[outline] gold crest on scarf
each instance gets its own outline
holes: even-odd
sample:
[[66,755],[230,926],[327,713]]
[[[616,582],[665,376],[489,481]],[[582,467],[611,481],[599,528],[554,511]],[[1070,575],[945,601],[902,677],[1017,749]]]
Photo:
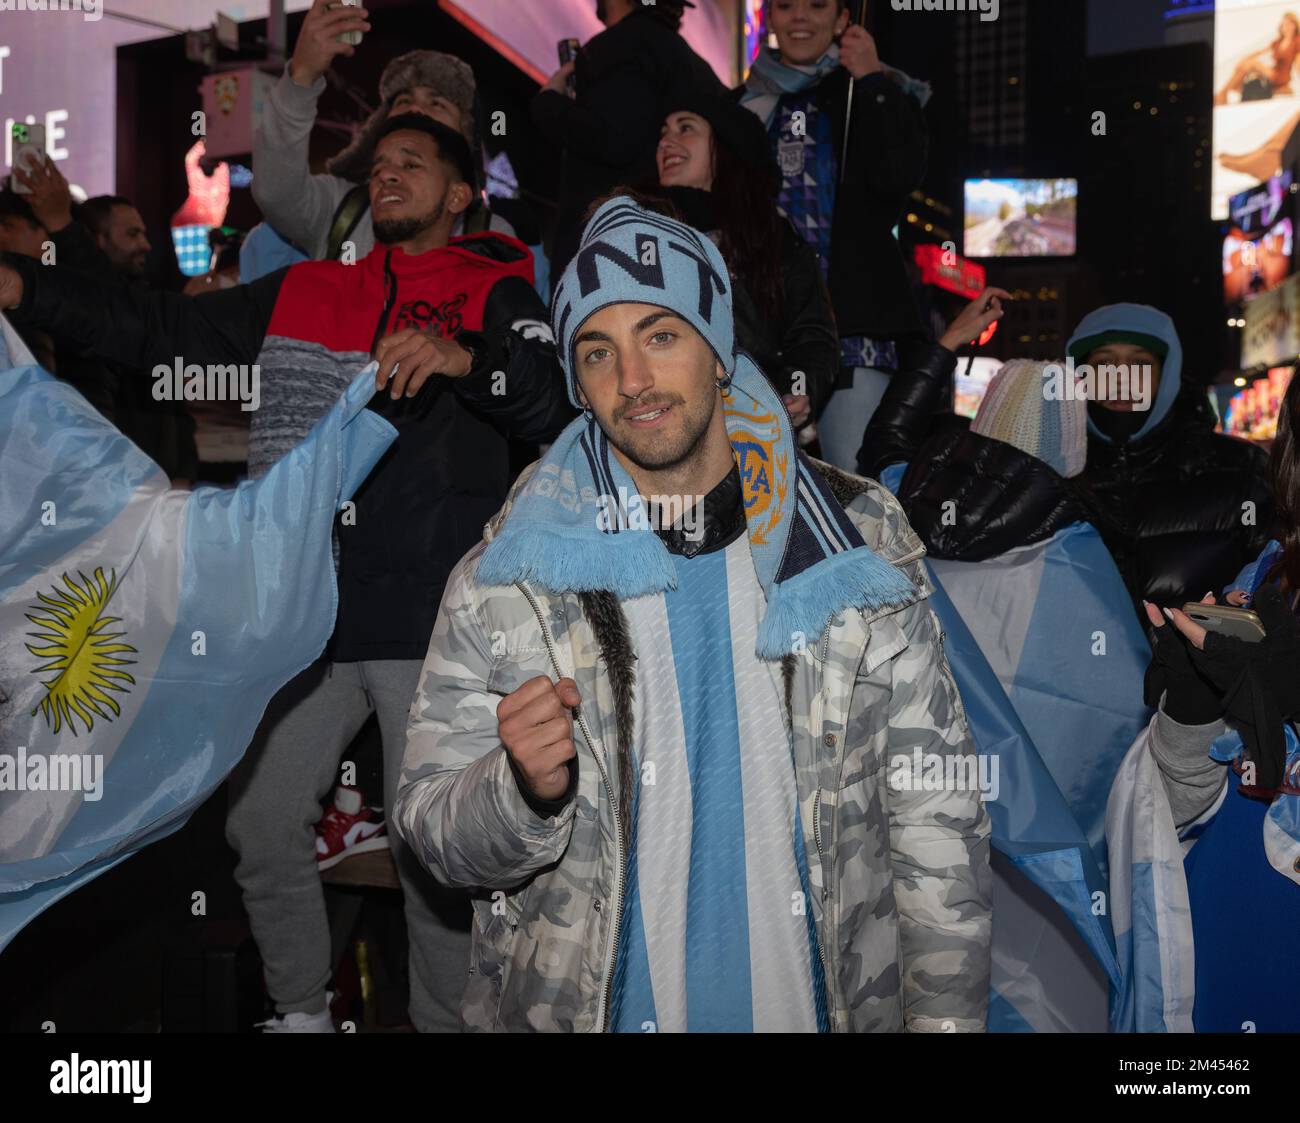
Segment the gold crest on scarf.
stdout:
[[741,480],[743,499],[750,540],[756,544],[766,544],[769,536],[781,523],[788,486],[789,455],[777,450],[781,443],[781,420],[776,414],[753,403],[754,412],[746,412],[736,404],[733,395],[724,393],[723,402],[727,426]]

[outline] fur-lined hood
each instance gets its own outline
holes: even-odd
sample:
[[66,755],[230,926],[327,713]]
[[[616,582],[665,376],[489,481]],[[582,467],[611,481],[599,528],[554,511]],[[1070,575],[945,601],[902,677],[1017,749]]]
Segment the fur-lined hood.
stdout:
[[458,106],[462,115],[462,131],[469,143],[480,182],[482,182],[482,154],[476,127],[476,81],[471,66],[455,56],[433,50],[417,50],[398,56],[384,69],[379,90],[381,102],[346,148],[327,163],[327,170],[332,174],[360,184],[367,179],[378,135],[389,115],[394,102],[400,94],[417,86],[429,86]]

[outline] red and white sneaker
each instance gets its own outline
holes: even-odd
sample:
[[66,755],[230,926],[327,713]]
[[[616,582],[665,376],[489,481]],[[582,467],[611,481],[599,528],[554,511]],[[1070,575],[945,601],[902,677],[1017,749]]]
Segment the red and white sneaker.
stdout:
[[364,852],[387,848],[386,824],[374,809],[365,807],[360,789],[340,785],[335,790],[333,805],[316,825],[316,851],[318,870],[327,870],[348,857]]

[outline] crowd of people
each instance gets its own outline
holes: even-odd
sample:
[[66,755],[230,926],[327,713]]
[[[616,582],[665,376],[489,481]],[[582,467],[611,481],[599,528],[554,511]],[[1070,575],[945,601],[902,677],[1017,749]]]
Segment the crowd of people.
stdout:
[[[307,152],[326,72],[368,13],[315,0],[254,137],[252,192],[265,221],[245,242],[241,284],[196,296],[148,289],[140,277],[149,246],[138,210],[117,195],[75,203],[54,163],[14,174],[24,192],[0,191],[0,304],[40,364],[77,389],[182,488],[196,479],[194,427],[181,403],[154,400],[149,372],[159,362],[257,365],[264,383],[251,426],[247,471],[255,479],[301,442],[366,364],[376,363],[372,405],[399,434],[337,527],[338,612],[327,651],[279,692],[231,783],[227,835],[273,1008],[269,1030],[332,1032],[330,933],[318,869],[355,850],[389,845],[401,881],[410,946],[409,1017],[417,1029],[979,1031],[989,1025],[997,923],[989,848],[1001,838],[978,789],[897,784],[896,750],[961,767],[981,753],[965,665],[949,664],[936,596],[950,597],[1112,881],[1122,860],[1112,787],[1146,760],[1165,787],[1161,827],[1197,835],[1185,872],[1197,969],[1183,1029],[1300,1029],[1286,934],[1300,918],[1300,831],[1286,829],[1299,794],[1300,630],[1300,379],[1287,391],[1273,455],[1217,432],[1204,393],[1185,381],[1177,327],[1167,313],[1134,303],[1103,306],[1083,318],[1066,349],[1076,363],[1146,371],[1149,400],[1047,395],[1045,363],[1007,362],[970,422],[952,412],[956,356],[1004,313],[1009,293],[990,287],[931,340],[892,230],[927,167],[926,84],[886,64],[843,0],[773,0],[770,31],[744,86],[730,91],[680,35],[684,0],[599,0],[605,27],[535,95],[531,120],[560,158],[559,201],[546,245],[517,236],[528,224],[486,193],[474,73],[462,59],[424,48],[394,58],[382,73],[378,109],[319,175]],[[357,788],[338,784],[338,761],[371,714],[381,730],[386,831]],[[1208,630],[1179,608],[1199,600],[1255,609],[1265,634],[1258,643]],[[1073,652],[1037,609],[1086,605],[1090,647]],[[541,457],[516,474],[519,445]]]

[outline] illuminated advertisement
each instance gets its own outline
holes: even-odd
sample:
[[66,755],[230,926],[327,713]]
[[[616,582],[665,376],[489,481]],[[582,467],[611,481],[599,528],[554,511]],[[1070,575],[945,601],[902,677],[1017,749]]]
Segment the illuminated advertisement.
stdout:
[[1259,441],[1267,441],[1275,438],[1281,404],[1293,374],[1293,367],[1271,368],[1266,377],[1257,379],[1233,396],[1224,412],[1222,431],[1231,435]]
[[916,247],[914,253],[915,260],[921,272],[921,280],[923,284],[931,285],[973,300],[986,286],[986,270],[982,265],[965,259],[938,245],[924,244]]
[[1003,365],[1002,360],[985,356],[977,356],[968,361],[961,361],[957,366],[954,379],[954,411],[959,415],[973,419],[986,393],[991,379]]
[[1232,224],[1244,235],[1253,235],[1271,228],[1283,214],[1292,192],[1292,173],[1287,171],[1233,197],[1229,201],[1229,214]]
[[1270,367],[1294,360],[1300,352],[1300,274],[1292,274],[1275,289],[1260,294],[1246,306],[1242,341],[1241,368]]
[[1236,227],[1225,237],[1223,247],[1224,296],[1225,304],[1232,305],[1250,300],[1278,286],[1288,276],[1293,250],[1293,222],[1285,217],[1262,235],[1247,237]]
[[[560,39],[575,38],[584,43],[605,29],[597,18],[594,0],[548,0],[544,3],[522,3],[518,0],[439,0],[439,6],[521,69],[541,83],[559,68],[557,44]],[[683,37],[729,87],[738,84],[736,43],[740,30],[739,16],[733,4],[702,3],[686,11],[682,27]]]
[[1230,198],[1281,172],[1283,151],[1300,118],[1300,5],[1294,0],[1219,0],[1216,11],[1214,52],[1212,218],[1228,218]]
[[1075,179],[974,179],[965,181],[965,255],[978,258],[1005,257],[1071,256],[1075,253],[1078,185]]
[[[213,24],[217,8],[239,21],[266,18],[268,0],[113,0],[100,6],[96,19],[87,4],[82,11],[9,11],[0,22],[0,115],[5,139],[1,173],[7,175],[12,166],[11,126],[16,120],[45,126],[47,150],[69,181],[90,196],[114,191],[116,184],[116,51],[119,46],[163,38]],[[293,12],[308,8],[311,0],[287,0],[286,8]]]

